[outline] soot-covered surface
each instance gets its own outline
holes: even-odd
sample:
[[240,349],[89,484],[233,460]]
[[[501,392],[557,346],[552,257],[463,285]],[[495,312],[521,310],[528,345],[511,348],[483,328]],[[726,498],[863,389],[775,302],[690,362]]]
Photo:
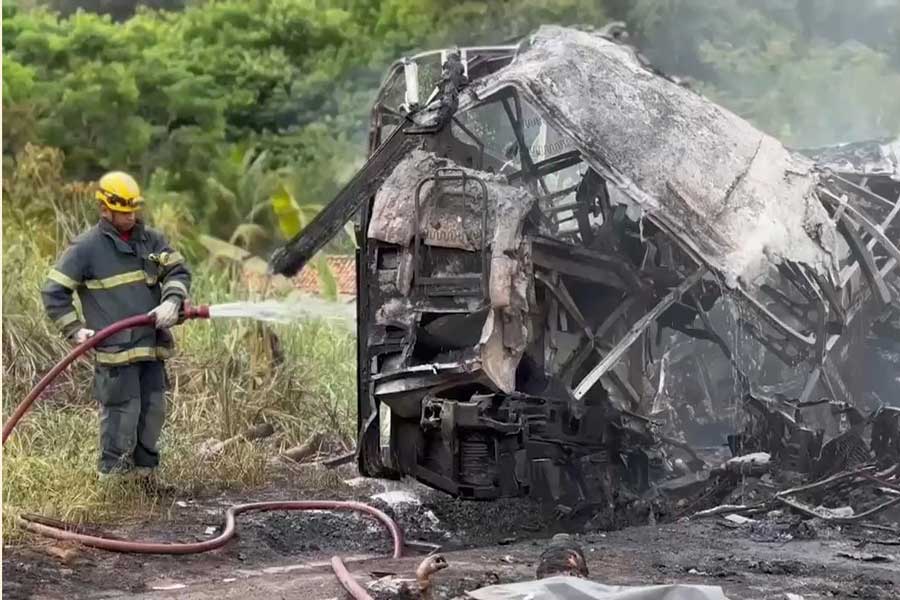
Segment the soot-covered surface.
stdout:
[[[391,551],[388,536],[376,522],[356,515],[315,512],[250,514],[238,520],[238,538],[220,551],[184,557],[120,555],[74,547],[67,561],[51,556],[46,549],[55,545],[37,538],[3,549],[3,598],[184,598],[193,599],[297,597],[301,592],[310,598],[343,598],[330,573],[327,559],[335,553],[346,557],[354,573],[365,583],[385,573],[410,578],[422,555],[396,560],[381,558]],[[616,584],[684,582],[721,585],[730,599],[781,598],[786,592],[799,593],[807,600],[819,598],[863,598],[881,600],[897,597],[900,581],[897,561],[867,562],[840,555],[889,554],[892,547],[874,543],[859,549],[860,532],[817,529],[811,536],[783,536],[789,530],[777,523],[741,527],[725,526],[719,521],[692,521],[665,525],[633,527],[612,532],[586,531],[574,537],[585,549],[593,580]],[[415,483],[348,479],[350,485],[306,486],[298,479],[283,480],[245,497],[215,496],[174,508],[171,520],[152,520],[115,531],[119,535],[168,541],[202,539],[216,534],[207,528],[218,524],[222,508],[233,502],[280,498],[324,498],[365,500],[395,516],[409,539],[441,544],[451,567],[435,576],[435,599],[452,598],[467,590],[494,583],[533,578],[537,562],[552,533],[565,526],[530,501],[477,502],[459,501]]]
[[[336,553],[347,556],[385,556],[391,553],[390,537],[378,522],[357,514],[316,511],[245,514],[238,518],[238,536],[223,549],[202,555],[174,556],[120,555],[56,543],[38,537],[28,538],[27,543],[5,546],[3,556],[3,598],[62,597],[110,591],[134,593],[175,585],[166,582],[199,577],[228,577],[228,573],[326,559]],[[399,522],[407,539],[440,545],[444,549],[469,548],[534,537],[554,531],[553,522],[543,520],[538,506],[529,501],[462,502],[412,481],[387,481],[355,478],[352,469],[344,470],[345,483],[311,483],[304,475],[285,474],[265,487],[239,495],[227,493],[193,500],[176,498],[166,508],[167,518],[160,517],[129,525],[95,524],[97,529],[126,538],[169,542],[206,540],[218,535],[224,508],[235,503],[281,499],[312,499],[361,500],[385,511]],[[70,550],[70,557],[63,561],[55,555]]]

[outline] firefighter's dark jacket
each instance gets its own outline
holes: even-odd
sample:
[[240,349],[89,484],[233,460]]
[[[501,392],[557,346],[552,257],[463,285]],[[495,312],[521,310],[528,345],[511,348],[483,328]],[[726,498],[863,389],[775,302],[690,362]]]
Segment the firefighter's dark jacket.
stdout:
[[[139,223],[135,225],[128,242],[122,240],[111,223],[101,219],[99,223],[77,238],[63,254],[49,274],[42,291],[42,297],[46,312],[66,337],[70,337],[82,327],[98,331],[115,322],[131,316],[148,313],[166,299],[176,296],[182,303],[190,291],[191,275],[182,256],[170,247],[162,234]],[[98,364],[113,365],[127,364],[146,360],[161,360],[170,357],[175,346],[169,331],[152,327],[139,327],[117,333],[99,344],[95,356]],[[81,306],[82,321],[73,304],[73,293],[77,293]]]

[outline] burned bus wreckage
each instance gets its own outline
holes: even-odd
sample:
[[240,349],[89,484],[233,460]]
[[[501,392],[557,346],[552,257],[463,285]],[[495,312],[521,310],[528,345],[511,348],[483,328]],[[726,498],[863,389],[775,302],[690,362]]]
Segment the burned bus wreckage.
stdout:
[[737,116],[656,71],[614,34],[546,26],[518,44],[428,52],[398,62],[391,68],[373,107],[369,161],[301,234],[274,253],[270,265],[275,273],[293,275],[349,220],[355,219],[358,242],[358,464],[364,475],[406,475],[458,497],[481,499],[528,495],[570,505],[627,491],[637,494],[705,467],[703,457],[690,445],[730,446],[733,454],[764,451],[785,468],[819,477],[866,460],[898,461],[899,365],[877,357],[879,343],[895,352],[900,340],[900,142],[872,142],[794,152]]

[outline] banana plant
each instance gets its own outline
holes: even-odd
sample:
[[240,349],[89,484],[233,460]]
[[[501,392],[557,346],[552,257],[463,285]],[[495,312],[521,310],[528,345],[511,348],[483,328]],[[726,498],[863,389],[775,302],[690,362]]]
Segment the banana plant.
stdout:
[[[227,262],[246,261],[255,251],[270,245],[276,236],[286,241],[300,233],[324,207],[320,204],[297,201],[294,191],[300,188],[297,169],[288,168],[271,170],[267,152],[256,152],[251,146],[239,145],[234,147],[224,162],[223,172],[218,178],[210,177],[207,183],[212,209],[208,214],[210,235],[201,236],[200,242],[209,252],[212,259],[223,259]],[[325,297],[336,301],[338,294],[337,280],[324,255],[320,253],[310,264],[316,271],[321,293]],[[345,229],[350,240],[356,243],[351,223]],[[273,220],[279,235],[269,230]]]
[[[291,239],[302,231],[323,207],[317,204],[306,204],[300,205],[282,180],[277,186],[270,200],[271,207],[276,217],[280,233],[285,240]],[[331,300],[336,301],[338,296],[337,282],[324,254],[318,253],[311,262],[316,271],[322,295]]]
[[223,239],[230,239],[232,243],[245,243],[249,249],[253,244],[266,242],[271,239],[263,224],[256,222],[259,216],[269,204],[269,198],[276,182],[276,174],[271,169],[267,151],[257,152],[255,148],[246,144],[240,144],[232,148],[222,163],[218,174],[207,178],[206,187],[208,193],[207,228],[209,232]]

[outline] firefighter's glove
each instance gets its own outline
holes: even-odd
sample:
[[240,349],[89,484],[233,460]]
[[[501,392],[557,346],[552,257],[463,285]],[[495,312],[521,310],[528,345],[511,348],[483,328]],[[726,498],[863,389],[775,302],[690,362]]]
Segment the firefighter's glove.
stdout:
[[72,341],[76,344],[82,344],[95,334],[95,331],[90,329],[85,328],[81,328],[72,335]]
[[179,316],[180,303],[176,300],[170,299],[162,302],[159,306],[152,310],[149,314],[155,317],[155,326],[159,329],[166,329],[176,324]]

